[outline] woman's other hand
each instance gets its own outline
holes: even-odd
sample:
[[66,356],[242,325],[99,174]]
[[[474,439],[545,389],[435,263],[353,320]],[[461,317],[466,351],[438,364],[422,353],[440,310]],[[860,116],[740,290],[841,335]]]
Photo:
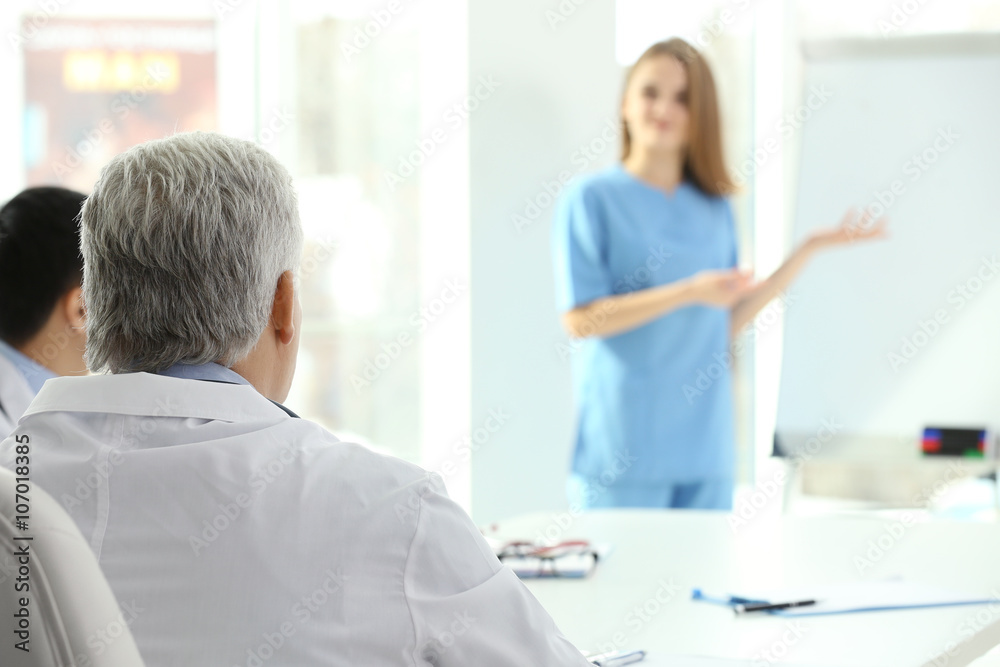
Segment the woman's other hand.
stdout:
[[730,308],[740,301],[758,285],[753,281],[752,271],[737,269],[730,270],[709,270],[700,272],[690,278],[694,301],[713,306],[719,307]]

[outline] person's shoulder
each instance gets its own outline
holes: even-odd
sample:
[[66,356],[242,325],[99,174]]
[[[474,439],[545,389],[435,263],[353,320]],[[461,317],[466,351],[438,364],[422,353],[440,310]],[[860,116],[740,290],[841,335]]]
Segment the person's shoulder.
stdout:
[[618,190],[627,185],[628,181],[619,162],[600,169],[579,174],[570,183],[570,188],[580,194],[601,195]]
[[299,444],[308,475],[323,479],[324,484],[335,483],[343,488],[350,488],[359,499],[371,501],[397,494],[413,487],[426,484],[434,475],[420,466],[390,454],[377,451],[369,445],[344,441],[315,422],[303,420],[300,426],[307,430]]
[[388,485],[405,484],[426,476],[428,472],[419,466],[387,453],[378,451],[369,444],[343,440],[317,423],[302,419],[299,423],[306,431],[300,443],[303,454],[312,459],[311,464],[318,467],[323,474],[334,473],[340,476],[363,479],[367,482],[377,481]]
[[619,192],[629,184],[622,177],[622,169],[616,164],[599,170],[579,174],[572,178],[562,190],[559,196],[555,210],[555,218],[557,222],[553,229],[558,233],[566,228],[559,224],[560,220],[564,226],[572,220],[587,221],[591,224],[602,217],[608,206],[607,202],[621,200]]
[[308,504],[315,507],[325,506],[333,499],[337,504],[348,503],[344,510],[363,523],[387,528],[384,536],[403,541],[412,540],[417,518],[426,512],[425,508],[429,502],[437,518],[436,525],[441,529],[441,517],[452,517],[444,524],[453,525],[457,505],[450,499],[442,476],[387,453],[375,451],[368,445],[342,441],[326,431],[324,436],[311,438],[302,445],[304,479],[303,485],[312,497]]

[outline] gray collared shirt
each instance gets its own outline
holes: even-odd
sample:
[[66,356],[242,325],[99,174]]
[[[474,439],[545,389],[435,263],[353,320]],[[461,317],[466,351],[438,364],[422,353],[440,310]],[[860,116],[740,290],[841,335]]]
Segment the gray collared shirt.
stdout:
[[192,364],[178,363],[157,373],[161,375],[187,379],[215,381],[247,385],[251,383],[234,371],[217,363],[211,362],[203,364]]

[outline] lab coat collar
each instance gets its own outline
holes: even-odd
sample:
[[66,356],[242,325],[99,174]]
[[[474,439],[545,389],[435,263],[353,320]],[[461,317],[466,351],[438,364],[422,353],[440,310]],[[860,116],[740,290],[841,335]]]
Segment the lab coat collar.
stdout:
[[89,412],[158,417],[187,417],[235,422],[267,420],[271,421],[291,418],[289,411],[267,399],[252,386],[179,378],[139,372],[135,373],[107,374],[79,377],[59,377],[48,381],[25,412],[25,416],[45,412]]
[[[231,384],[250,385],[249,381],[234,371],[217,363],[208,363],[195,365],[178,363],[156,374],[174,377]],[[299,418],[299,416],[283,405],[268,398],[268,400],[292,418]]]

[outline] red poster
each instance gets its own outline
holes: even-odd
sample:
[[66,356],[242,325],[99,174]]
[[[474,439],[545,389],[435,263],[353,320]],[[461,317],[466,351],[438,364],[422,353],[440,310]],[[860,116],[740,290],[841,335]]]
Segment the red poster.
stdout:
[[116,154],[137,143],[190,130],[216,130],[216,88],[215,26],[212,20],[169,20],[53,19],[38,29],[26,20],[23,27],[25,72],[24,149],[28,185],[55,184],[89,193],[103,165]]

